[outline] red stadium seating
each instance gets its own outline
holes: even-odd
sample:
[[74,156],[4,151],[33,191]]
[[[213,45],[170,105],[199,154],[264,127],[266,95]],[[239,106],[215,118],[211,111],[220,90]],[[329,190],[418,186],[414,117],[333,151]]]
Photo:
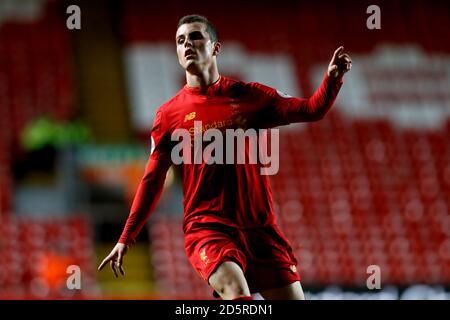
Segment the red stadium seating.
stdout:
[[66,27],[64,17],[61,13],[60,3],[49,1],[44,8],[42,16],[32,21],[13,21],[14,17],[3,17],[0,26],[0,61],[2,68],[0,79],[0,136],[0,217],[6,215],[11,210],[12,174],[10,169],[12,162],[20,149],[19,145],[20,133],[25,124],[30,120],[38,116],[52,116],[58,120],[67,120],[74,114],[75,106],[72,63],[73,59],[69,31]]
[[[90,299],[98,297],[95,281],[95,258],[92,241],[93,236],[89,221],[81,217],[70,218],[42,219],[18,218],[3,220],[0,226],[0,299]],[[81,290],[69,290],[65,284],[70,275],[66,270],[71,264],[80,267],[81,273]]]

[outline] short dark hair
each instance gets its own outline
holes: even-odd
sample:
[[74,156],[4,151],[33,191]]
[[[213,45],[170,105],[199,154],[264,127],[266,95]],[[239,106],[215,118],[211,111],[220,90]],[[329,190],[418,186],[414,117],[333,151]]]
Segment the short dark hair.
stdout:
[[178,29],[181,25],[191,23],[198,22],[202,23],[206,25],[206,30],[210,36],[211,40],[211,41],[216,42],[218,41],[218,33],[216,29],[212,23],[204,16],[195,14],[191,14],[193,15],[188,15],[184,16],[179,20],[177,28]]

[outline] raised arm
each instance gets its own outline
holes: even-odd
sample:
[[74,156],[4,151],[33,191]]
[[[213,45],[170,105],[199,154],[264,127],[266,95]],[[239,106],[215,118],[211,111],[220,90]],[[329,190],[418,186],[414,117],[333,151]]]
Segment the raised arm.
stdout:
[[261,127],[273,127],[298,122],[305,122],[316,121],[322,119],[332,106],[343,83],[343,75],[351,69],[351,60],[348,54],[343,53],[344,47],[339,47],[334,53],[332,57],[322,83],[312,96],[308,98],[304,98],[292,97],[282,93],[273,88],[268,87],[257,83],[253,84],[255,91],[264,96],[267,100],[261,114],[260,123]]
[[332,106],[343,83],[343,75],[351,69],[351,59],[349,55],[343,52],[344,48],[342,45],[334,52],[328,67],[327,72],[320,87],[316,91],[313,96],[307,99],[298,99],[292,103],[294,104],[289,111],[288,117],[290,122],[312,121],[321,120]]

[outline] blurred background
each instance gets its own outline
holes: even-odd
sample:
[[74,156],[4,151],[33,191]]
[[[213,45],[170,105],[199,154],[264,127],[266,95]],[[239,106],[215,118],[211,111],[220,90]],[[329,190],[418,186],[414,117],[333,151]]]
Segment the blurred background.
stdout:
[[[283,127],[280,138],[280,172],[271,179],[278,222],[297,254],[304,289],[309,299],[450,299],[450,9],[447,1],[315,1],[161,1],[116,0],[112,1],[0,0],[0,299],[212,299],[210,290],[189,265],[183,249],[181,185],[176,172],[170,171],[160,203],[125,260],[126,277],[115,279],[109,269],[97,273],[97,267],[119,238],[150,150],[149,134],[155,110],[184,86],[185,77],[176,57],[174,37],[179,17],[194,13],[205,15],[216,25],[224,47],[218,65],[222,74],[248,81],[257,81],[296,96],[308,97],[320,83],[333,51],[342,44],[354,62],[332,111],[321,122]],[[369,265],[379,265],[381,272],[381,290],[368,290],[366,283]],[[381,9],[381,29],[369,30],[366,23],[371,14],[365,11],[374,3]],[[81,11],[81,29],[69,29],[66,24],[73,11],[67,12],[69,5],[78,5]],[[69,265],[80,266],[80,289],[71,290],[67,287]]]

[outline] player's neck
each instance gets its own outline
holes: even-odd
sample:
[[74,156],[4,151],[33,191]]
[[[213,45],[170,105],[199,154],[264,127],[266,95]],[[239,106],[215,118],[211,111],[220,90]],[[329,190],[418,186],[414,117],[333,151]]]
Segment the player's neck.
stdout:
[[220,75],[218,71],[217,66],[212,66],[211,68],[202,72],[198,74],[194,74],[187,72],[186,73],[187,86],[192,87],[200,88],[201,91],[206,91],[208,88],[210,86],[220,79]]

